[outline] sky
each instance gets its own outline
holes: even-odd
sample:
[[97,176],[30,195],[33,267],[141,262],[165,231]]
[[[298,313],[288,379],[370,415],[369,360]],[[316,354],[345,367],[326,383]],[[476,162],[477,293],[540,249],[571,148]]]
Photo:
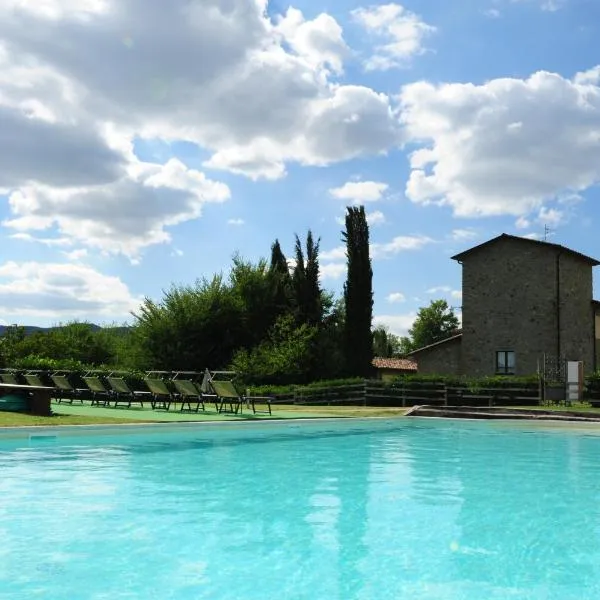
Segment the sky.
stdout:
[[0,0],[0,322],[44,326],[79,319],[101,324],[130,322],[144,297],[160,300],[165,289],[229,271],[234,253],[253,261],[270,257],[270,246],[277,237],[286,256],[292,256],[295,234],[304,240],[309,229],[319,238],[322,286],[340,296],[346,269],[341,234],[346,207],[363,204],[369,218],[374,296],[374,321],[400,336],[407,332],[419,308],[443,297],[460,313],[462,272],[450,256],[504,232],[559,243],[600,258],[597,228],[600,221],[600,2],[594,0],[407,0],[401,4],[373,4],[339,0],[286,2],[251,0]]

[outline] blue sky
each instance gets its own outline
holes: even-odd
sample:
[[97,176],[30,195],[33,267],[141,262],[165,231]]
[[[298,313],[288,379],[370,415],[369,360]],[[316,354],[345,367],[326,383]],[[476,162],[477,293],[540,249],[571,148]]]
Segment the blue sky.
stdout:
[[303,239],[309,227],[321,240],[322,285],[340,295],[345,274],[340,235],[345,206],[364,203],[371,223],[376,321],[403,335],[420,307],[441,296],[460,309],[460,267],[448,257],[503,232],[540,239],[548,226],[548,239],[600,257],[596,231],[600,215],[598,184],[600,177],[600,4],[587,0],[424,0],[385,5],[342,1],[285,3],[262,0],[44,0],[0,0],[0,322],[45,325],[77,319],[106,323],[127,321],[144,296],[159,299],[164,288],[228,270],[235,251],[252,260],[268,256],[275,237],[290,256],[296,232]]

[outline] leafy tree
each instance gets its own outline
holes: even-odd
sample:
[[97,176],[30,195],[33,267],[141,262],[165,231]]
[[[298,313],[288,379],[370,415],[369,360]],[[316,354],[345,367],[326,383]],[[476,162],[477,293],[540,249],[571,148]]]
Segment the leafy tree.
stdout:
[[459,327],[459,321],[453,310],[444,299],[439,299],[431,302],[429,306],[420,308],[412,327],[409,330],[409,337],[402,338],[401,342],[403,354],[426,346],[450,337]]
[[344,288],[344,296],[346,316],[344,341],[346,353],[346,365],[348,373],[354,376],[368,376],[372,369],[373,348],[372,333],[373,292],[372,287],[372,270],[369,249],[369,230],[364,207],[348,207],[345,221],[346,229],[342,233],[342,239],[346,244],[347,266],[347,278]]
[[318,331],[316,327],[305,324],[297,325],[293,315],[287,315],[279,318],[272,328],[267,339],[251,350],[241,349],[237,352],[230,367],[237,372],[246,384],[271,384],[282,385],[292,383],[303,383],[309,380],[312,358],[312,350],[315,337]]
[[21,356],[20,351],[20,347],[25,337],[25,328],[18,325],[11,325],[6,328],[3,334],[0,338],[0,365],[4,367],[12,366],[17,358]]
[[256,264],[246,261],[237,254],[233,259],[233,265],[230,275],[230,281],[232,292],[239,298],[241,314],[240,315],[241,321],[239,329],[241,336],[238,340],[238,346],[251,347],[259,343],[265,336],[277,317],[277,289],[270,269],[264,259],[259,260]]
[[386,358],[397,356],[400,350],[400,338],[397,336],[391,333],[383,326],[378,326],[373,331],[373,350],[375,356]]
[[136,321],[135,334],[145,361],[145,368],[193,370],[200,371],[206,368],[221,368],[229,364],[242,336],[243,320],[243,307],[238,294],[224,283],[221,275],[215,275],[211,280],[202,279],[190,286],[171,286],[159,303],[146,298],[135,317]]

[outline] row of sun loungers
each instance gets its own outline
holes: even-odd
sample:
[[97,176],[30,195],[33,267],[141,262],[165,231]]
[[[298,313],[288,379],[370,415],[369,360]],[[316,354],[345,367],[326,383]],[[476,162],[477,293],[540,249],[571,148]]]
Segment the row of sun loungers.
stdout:
[[[123,377],[114,376],[102,377],[95,375],[86,375],[80,378],[86,387],[80,388],[73,386],[67,374],[49,374],[54,390],[54,396],[58,403],[91,400],[91,405],[104,407],[124,405],[128,408],[137,403],[143,408],[145,402],[155,409],[170,410],[172,405],[180,404],[180,411],[206,411],[206,406],[214,404],[215,410],[219,413],[228,412],[236,414],[242,412],[244,406],[252,409],[253,413],[264,412],[271,414],[271,403],[269,397],[245,396],[240,394],[231,380],[221,381],[213,380],[209,377],[207,381],[208,392],[204,392],[201,385],[190,379],[165,379],[149,377],[143,379],[145,390],[133,389]],[[47,386],[40,376],[34,373],[25,373],[21,375],[29,386]],[[15,374],[6,372],[0,374],[3,383],[12,384],[19,384]],[[257,404],[262,404],[266,408],[257,410]]]

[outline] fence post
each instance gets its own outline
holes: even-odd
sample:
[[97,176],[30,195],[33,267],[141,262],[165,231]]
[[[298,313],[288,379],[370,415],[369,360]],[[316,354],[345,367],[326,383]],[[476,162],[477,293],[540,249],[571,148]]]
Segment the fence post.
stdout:
[[444,406],[447,407],[448,405],[448,391],[447,386],[444,382],[443,388],[443,392]]
[[364,398],[363,402],[363,406],[367,407],[367,381],[365,378],[363,385],[363,398]]

